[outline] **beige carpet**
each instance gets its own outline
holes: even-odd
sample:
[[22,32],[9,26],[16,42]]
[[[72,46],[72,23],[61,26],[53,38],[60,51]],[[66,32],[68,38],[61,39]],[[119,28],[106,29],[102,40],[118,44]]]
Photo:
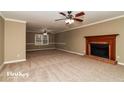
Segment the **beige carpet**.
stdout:
[[[28,52],[27,55],[27,61],[25,62],[11,64],[5,65],[5,66],[0,73],[0,81],[7,81],[11,82],[15,81],[20,82],[20,81],[25,82],[36,82],[34,81],[41,82],[57,82],[55,81],[62,82],[80,82],[89,81],[87,82],[94,81],[124,81],[124,66],[118,65],[113,65],[104,63],[90,58],[72,54],[57,50],[47,50],[49,51],[44,51]],[[13,72],[17,73],[19,72],[24,74],[28,73],[29,76],[28,77],[16,76],[7,76],[7,72]]]

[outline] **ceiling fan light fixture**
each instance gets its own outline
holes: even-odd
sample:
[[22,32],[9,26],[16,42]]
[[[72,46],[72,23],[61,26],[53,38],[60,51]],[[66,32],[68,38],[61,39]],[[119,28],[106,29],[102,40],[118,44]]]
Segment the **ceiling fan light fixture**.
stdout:
[[44,32],[43,35],[47,35],[47,32]]
[[66,19],[65,22],[66,24],[70,24],[74,23],[74,20],[72,19]]

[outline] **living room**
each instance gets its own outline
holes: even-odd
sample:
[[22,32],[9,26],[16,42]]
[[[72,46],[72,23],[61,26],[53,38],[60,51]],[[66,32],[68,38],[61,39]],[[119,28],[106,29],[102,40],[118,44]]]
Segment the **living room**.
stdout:
[[[123,57],[123,36],[124,12],[112,11],[65,11],[61,12],[57,11],[41,11],[35,12],[31,11],[21,12],[17,11],[13,12],[9,11],[2,11],[1,14],[1,55],[1,81],[40,81],[77,81],[123,81],[124,76],[123,73]],[[30,74],[28,78],[22,79],[22,77],[17,78],[16,80],[7,76],[6,72],[26,73]],[[65,15],[74,16],[76,17],[74,23],[70,24],[66,24]],[[80,68],[85,68],[86,71],[81,71]],[[102,69],[96,73],[96,68]],[[75,74],[74,76],[71,71],[70,73],[71,69]],[[76,21],[80,19],[84,21]],[[43,73],[39,76],[38,73]],[[100,74],[104,72],[104,75]],[[52,16],[49,18],[50,14]],[[91,70],[86,70],[91,68]],[[62,69],[67,69],[67,71]],[[51,74],[54,72],[56,74]],[[39,20],[39,16],[41,17]],[[39,70],[35,68],[41,69]],[[37,74],[34,76],[32,75]]]
[[0,93],[26,93],[24,92],[31,93],[93,93],[124,93],[124,58],[123,54],[124,26],[124,0],[60,0],[2,0],[0,2],[0,83]]

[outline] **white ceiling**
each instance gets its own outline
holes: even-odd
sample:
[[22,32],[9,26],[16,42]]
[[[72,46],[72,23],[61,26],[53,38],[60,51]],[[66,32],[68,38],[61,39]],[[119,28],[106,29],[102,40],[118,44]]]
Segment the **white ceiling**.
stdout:
[[[55,19],[63,18],[63,16],[58,13],[61,11],[1,11],[1,12],[6,18],[10,18],[15,19],[27,21],[27,29],[30,30],[36,31],[37,30],[43,28],[47,28],[55,32],[57,32],[65,30],[69,30],[69,29],[83,25],[89,24],[92,23],[103,20],[118,16],[123,15],[124,15],[124,11],[83,11],[85,12],[85,16],[82,18],[84,18],[84,22],[80,23],[81,22],[75,22],[74,24],[70,25],[65,25],[65,22],[63,21],[57,21],[56,23]],[[72,15],[73,14],[75,14],[81,11],[73,11]]]

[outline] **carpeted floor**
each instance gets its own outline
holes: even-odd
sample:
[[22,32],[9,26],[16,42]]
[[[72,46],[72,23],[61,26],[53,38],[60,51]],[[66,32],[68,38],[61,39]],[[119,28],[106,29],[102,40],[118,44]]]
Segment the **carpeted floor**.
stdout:
[[[20,82],[86,82],[105,81],[110,82],[108,81],[113,81],[117,82],[118,81],[124,81],[124,66],[118,65],[107,64],[87,57],[83,56],[76,55],[61,51],[57,50],[47,50],[49,51],[44,51],[28,52],[27,55],[27,61],[25,62],[16,63],[12,64],[5,65],[5,66],[0,73],[0,81],[4,81],[11,82],[15,81]],[[16,74],[16,75],[14,74],[14,77],[12,73],[17,73]]]

